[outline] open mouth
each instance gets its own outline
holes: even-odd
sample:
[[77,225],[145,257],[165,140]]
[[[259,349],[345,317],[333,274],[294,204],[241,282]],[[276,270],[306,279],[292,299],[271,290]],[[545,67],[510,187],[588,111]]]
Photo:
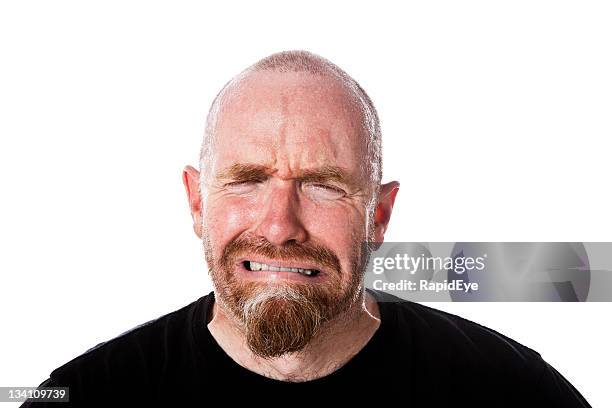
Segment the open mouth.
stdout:
[[304,276],[313,277],[318,275],[321,271],[314,269],[308,269],[296,267],[275,266],[271,265],[248,260],[243,262],[243,266],[249,271],[264,271],[287,272],[292,272],[300,274]]

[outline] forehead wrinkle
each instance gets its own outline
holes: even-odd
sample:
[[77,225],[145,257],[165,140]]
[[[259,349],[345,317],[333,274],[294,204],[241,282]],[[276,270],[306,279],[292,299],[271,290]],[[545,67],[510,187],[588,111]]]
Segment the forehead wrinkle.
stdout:
[[284,146],[286,143],[287,135],[287,131],[289,112],[289,99],[286,94],[281,94],[281,101],[280,112],[281,110],[280,119],[281,122],[279,127],[278,142],[278,146]]

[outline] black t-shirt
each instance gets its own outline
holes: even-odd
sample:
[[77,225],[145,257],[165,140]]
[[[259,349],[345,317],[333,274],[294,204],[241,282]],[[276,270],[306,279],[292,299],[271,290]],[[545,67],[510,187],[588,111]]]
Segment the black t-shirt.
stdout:
[[[138,327],[118,337],[97,346],[52,372],[49,379],[40,386],[69,386],[71,404],[51,403],[51,407],[104,405],[159,406],[181,406],[183,401],[190,406],[209,406],[215,403],[247,402],[252,404],[283,405],[294,403],[364,402],[391,403],[406,407],[590,407],[580,393],[536,352],[497,332],[454,315],[401,299],[382,292],[370,291],[378,301],[382,323],[367,345],[342,367],[327,376],[309,382],[291,383],[270,379],[243,368],[231,359],[214,340],[207,327],[208,316],[215,298],[212,293],[181,309]],[[43,406],[43,403],[25,403],[24,406]]]

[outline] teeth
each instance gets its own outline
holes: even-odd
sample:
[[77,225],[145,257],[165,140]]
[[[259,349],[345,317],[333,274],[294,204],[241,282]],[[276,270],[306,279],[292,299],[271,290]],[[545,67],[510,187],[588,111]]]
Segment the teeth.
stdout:
[[267,271],[292,272],[296,272],[307,276],[311,276],[314,274],[314,270],[310,269],[297,268],[289,267],[278,267],[252,261],[249,261],[249,269],[253,271]]

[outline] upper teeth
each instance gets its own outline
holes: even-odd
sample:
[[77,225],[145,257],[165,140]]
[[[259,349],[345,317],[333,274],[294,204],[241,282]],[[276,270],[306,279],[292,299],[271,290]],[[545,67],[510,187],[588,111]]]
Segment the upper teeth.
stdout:
[[312,269],[295,268],[291,267],[278,267],[256,262],[249,261],[249,266],[252,271],[269,271],[292,272],[297,272],[309,276],[316,272]]

